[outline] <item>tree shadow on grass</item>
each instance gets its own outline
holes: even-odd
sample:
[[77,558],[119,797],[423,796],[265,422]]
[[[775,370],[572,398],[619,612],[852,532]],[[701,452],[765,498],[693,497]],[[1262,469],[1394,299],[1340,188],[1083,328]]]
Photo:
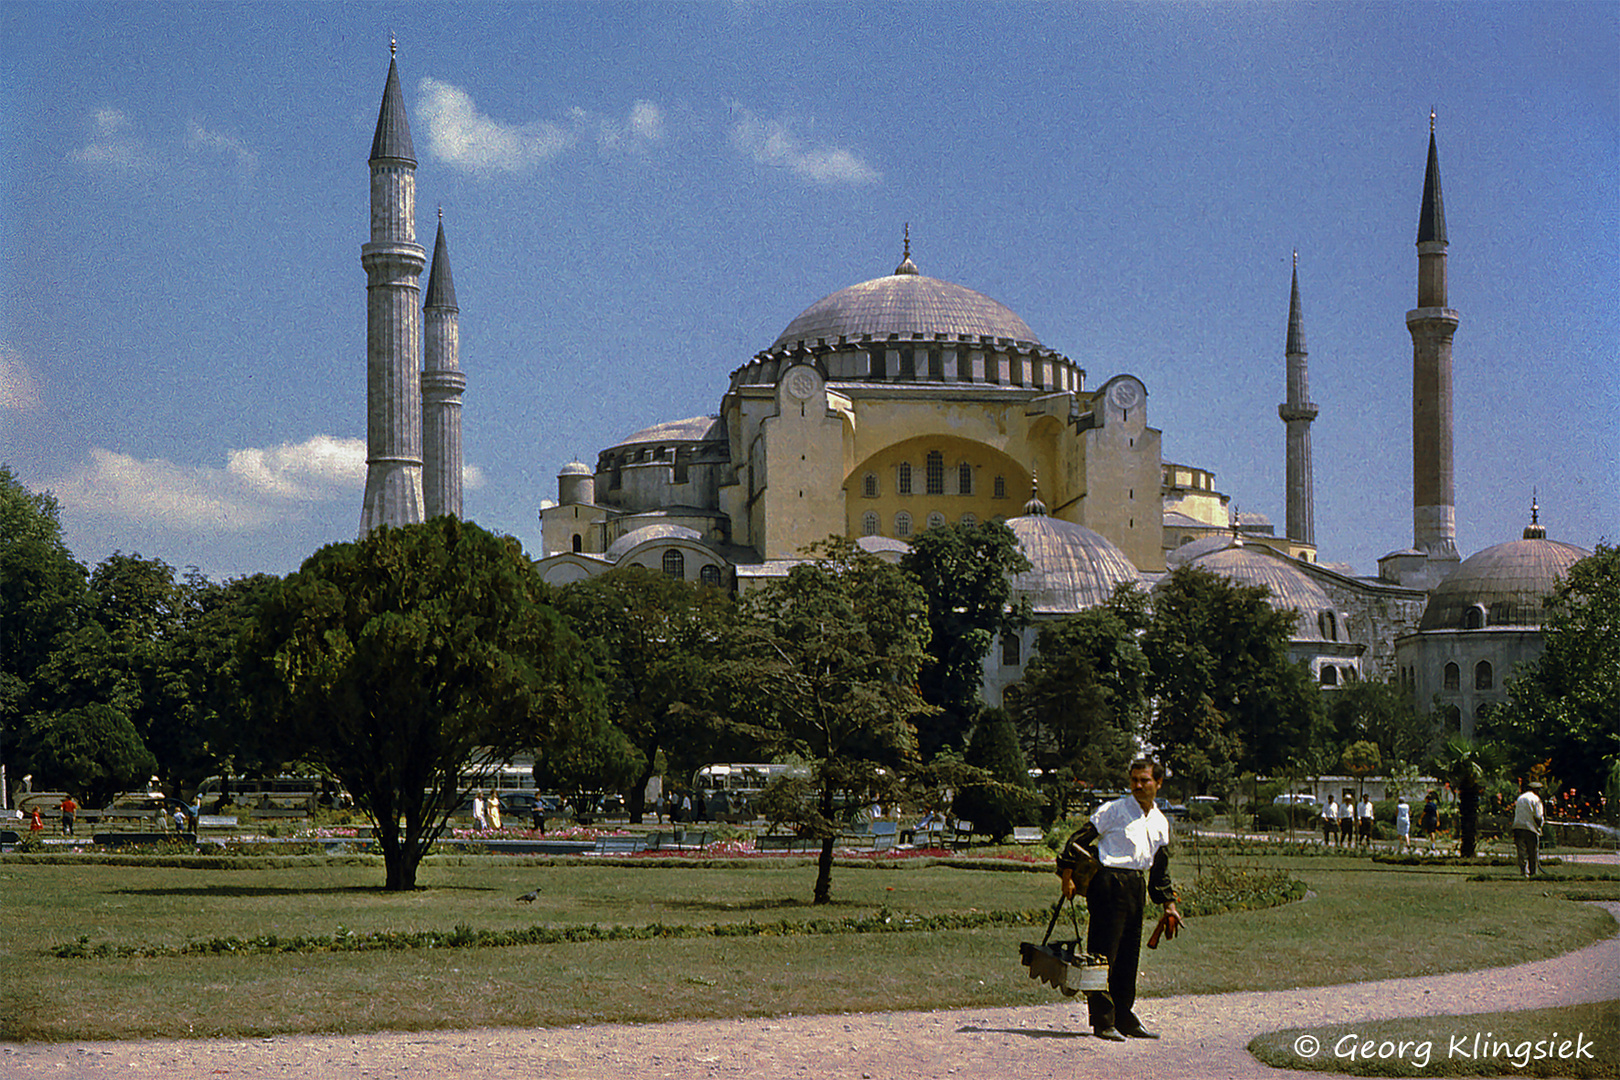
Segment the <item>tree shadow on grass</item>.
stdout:
[[380,885],[374,886],[286,887],[216,884],[197,886],[155,887],[119,887],[108,891],[116,895],[215,898],[284,897],[304,895],[367,896],[395,896],[431,892],[500,892],[492,886],[468,885],[455,885],[420,887],[408,893],[390,892]]
[[[734,901],[724,900],[661,900],[659,905],[669,909],[697,912],[724,912],[811,909],[817,907],[811,901],[798,898],[760,898],[751,900]],[[835,901],[818,907],[824,909],[831,909],[846,905]]]
[[1064,1039],[1093,1038],[1093,1033],[1089,1030],[1081,1031],[1077,1030],[1061,1031],[1045,1029],[990,1029],[969,1025],[958,1029],[958,1033],[988,1033],[1014,1035],[1032,1038],[1060,1038]]

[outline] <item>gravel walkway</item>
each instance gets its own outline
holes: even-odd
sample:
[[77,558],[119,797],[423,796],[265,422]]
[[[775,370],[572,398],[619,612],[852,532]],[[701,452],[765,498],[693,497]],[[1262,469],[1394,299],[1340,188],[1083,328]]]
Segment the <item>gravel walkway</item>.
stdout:
[[[223,1040],[13,1045],[0,1047],[0,1077],[131,1078],[305,1078],[321,1080],[655,1080],[662,1078],[889,1080],[1151,1076],[1210,1078],[1299,1077],[1299,1073],[1262,1067],[1244,1049],[1250,1039],[1265,1031],[1330,1022],[1528,1009],[1620,999],[1620,936],[1557,958],[1487,971],[1283,991],[1147,999],[1139,1009],[1150,1026],[1164,1033],[1160,1042],[1101,1043],[1089,1033],[1081,998],[1045,1006],[580,1027]],[[1424,1034],[1439,1044],[1475,1031],[1465,1021],[1451,1020]],[[1600,905],[1620,919],[1620,902]]]

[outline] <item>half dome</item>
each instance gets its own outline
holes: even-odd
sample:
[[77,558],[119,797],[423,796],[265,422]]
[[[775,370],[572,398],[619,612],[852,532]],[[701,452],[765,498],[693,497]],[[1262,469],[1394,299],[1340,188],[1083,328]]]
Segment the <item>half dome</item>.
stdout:
[[920,334],[927,340],[941,334],[953,339],[958,337],[1002,339],[1036,347],[1041,343],[1018,315],[996,300],[965,287],[910,271],[865,281],[834,293],[809,306],[787,326],[768,351],[796,346],[801,342],[814,345],[819,339],[857,338],[866,334],[877,340],[887,340],[892,334],[906,340]]
[[1537,627],[1544,623],[1543,599],[1552,594],[1559,579],[1577,562],[1591,554],[1582,548],[1556,541],[1534,538],[1511,541],[1484,549],[1461,563],[1434,591],[1420,623],[1420,630],[1477,629],[1489,626]]
[[647,542],[661,540],[682,540],[702,543],[702,534],[689,527],[671,524],[647,525],[633,530],[620,537],[611,544],[605,554],[607,559],[614,562],[618,561],[635,548]]
[[[1332,602],[1324,590],[1293,564],[1293,560],[1266,545],[1258,543],[1247,544],[1225,535],[1220,545],[1187,558],[1180,564],[1207,570],[1240,585],[1253,587],[1264,586],[1269,590],[1268,604],[1275,610],[1295,609],[1298,613],[1294,641],[1314,641],[1329,640],[1323,614],[1333,614],[1334,640],[1340,640],[1337,631],[1340,622]],[[1217,537],[1209,537],[1193,543],[1201,545],[1214,541]]]
[[1048,516],[1043,509],[1031,514],[1006,520],[1007,527],[1014,533],[1033,568],[1012,578],[1013,594],[1027,598],[1035,614],[1061,614],[1074,613],[1100,605],[1111,597],[1116,585],[1126,582],[1141,585],[1141,574],[1119,548],[1102,535],[1083,526]]

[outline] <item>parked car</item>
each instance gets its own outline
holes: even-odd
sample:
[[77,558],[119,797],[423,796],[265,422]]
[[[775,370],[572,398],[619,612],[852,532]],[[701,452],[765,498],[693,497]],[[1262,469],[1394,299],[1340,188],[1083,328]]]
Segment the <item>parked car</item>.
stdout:
[[1187,806],[1180,804],[1173,804],[1165,797],[1159,797],[1155,800],[1160,811],[1173,820],[1178,820],[1186,818],[1188,814]]
[[1292,805],[1314,806],[1318,804],[1315,796],[1310,794],[1283,794],[1275,797],[1273,801],[1274,805]]

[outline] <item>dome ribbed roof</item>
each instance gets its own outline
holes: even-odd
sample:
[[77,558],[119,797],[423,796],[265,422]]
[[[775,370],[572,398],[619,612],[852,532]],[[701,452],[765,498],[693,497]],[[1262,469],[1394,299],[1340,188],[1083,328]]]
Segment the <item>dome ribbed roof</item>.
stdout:
[[617,539],[607,550],[605,554],[610,561],[617,561],[634,548],[649,541],[664,539],[681,539],[701,542],[702,534],[695,530],[685,526],[669,524],[645,526],[631,531]]
[[588,465],[576,459],[564,465],[559,471],[558,477],[579,476],[594,476],[594,470]]
[[1103,604],[1112,594],[1116,585],[1122,582],[1141,584],[1141,575],[1121,550],[1105,537],[1083,526],[1039,513],[1010,519],[1006,523],[1017,537],[1024,554],[1033,568],[1012,578],[1013,594],[1027,598],[1035,613],[1073,613]]
[[645,443],[701,442],[725,439],[722,418],[710,415],[665,422],[646,428],[618,441],[614,446],[627,446]]
[[1565,543],[1543,539],[1521,539],[1486,548],[1464,561],[1434,590],[1421,622],[1419,630],[1469,629],[1469,612],[1477,606],[1485,608],[1484,626],[1540,626],[1543,621],[1543,598],[1551,595],[1558,580],[1577,562],[1591,554],[1587,550]]
[[929,339],[937,334],[1004,339],[1032,345],[1041,344],[1023,320],[1003,304],[971,289],[918,273],[909,261],[900,268],[903,272],[853,285],[817,301],[792,321],[771,346],[771,350],[823,339],[869,335],[881,341],[893,333],[907,339],[918,333]]
[[[1185,560],[1183,564],[1206,570],[1244,586],[1265,586],[1269,591],[1268,603],[1276,610],[1294,609],[1299,612],[1294,640],[1324,640],[1318,614],[1336,610],[1326,592],[1293,564],[1288,557],[1263,544],[1237,541],[1230,537],[1221,537],[1225,542],[1214,550],[1201,553]],[[1211,537],[1194,543],[1203,544],[1216,538]]]

